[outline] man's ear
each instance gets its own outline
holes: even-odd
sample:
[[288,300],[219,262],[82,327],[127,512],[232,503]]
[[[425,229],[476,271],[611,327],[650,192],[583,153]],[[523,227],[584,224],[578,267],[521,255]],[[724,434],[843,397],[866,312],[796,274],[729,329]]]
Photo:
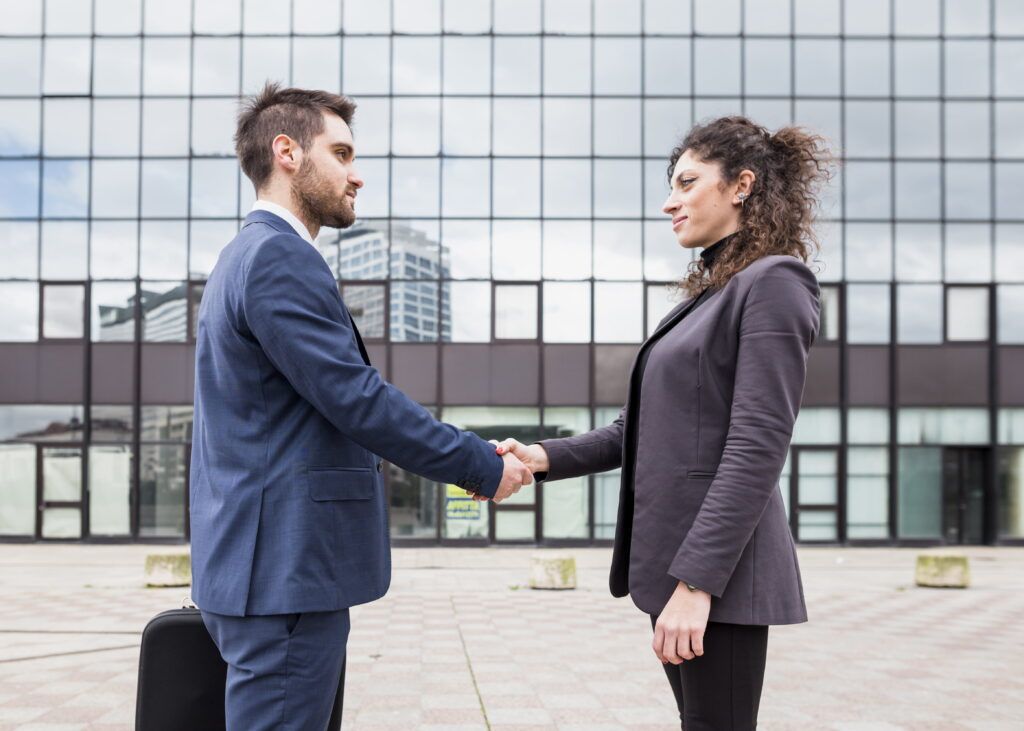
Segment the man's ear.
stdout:
[[277,135],[272,142],[272,148],[274,155],[275,166],[279,165],[289,172],[295,173],[302,161],[302,149],[297,142],[287,135],[282,133]]

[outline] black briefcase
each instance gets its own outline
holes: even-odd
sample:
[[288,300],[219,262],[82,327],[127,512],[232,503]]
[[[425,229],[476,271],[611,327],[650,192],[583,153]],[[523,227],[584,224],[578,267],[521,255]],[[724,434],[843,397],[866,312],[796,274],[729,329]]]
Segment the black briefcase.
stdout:
[[[224,704],[227,667],[206,628],[198,608],[183,608],[162,612],[149,621],[142,634],[138,680],[135,731],[226,731]],[[341,725],[345,676],[344,663],[339,685],[327,731],[339,731]]]

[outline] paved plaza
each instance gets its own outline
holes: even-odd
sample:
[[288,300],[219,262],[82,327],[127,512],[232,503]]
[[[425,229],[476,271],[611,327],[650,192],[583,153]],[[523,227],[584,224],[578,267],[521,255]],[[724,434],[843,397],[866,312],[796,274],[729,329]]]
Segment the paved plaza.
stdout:
[[[608,549],[572,549],[579,566],[579,589],[567,592],[544,592],[527,589],[531,548],[396,548],[394,578],[388,597],[353,610],[344,729],[364,730],[498,731],[555,729],[652,731],[678,728],[671,693],[649,645],[650,623],[628,600],[614,600],[606,590]],[[974,585],[970,590],[927,590],[913,587],[914,550],[800,548],[811,623],[772,629],[760,728],[850,731],[1020,730],[1024,725],[1024,548],[969,548]],[[143,557],[157,546],[0,545],[0,730],[51,731],[132,729],[140,631],[152,614],[179,605],[187,589],[143,589]]]

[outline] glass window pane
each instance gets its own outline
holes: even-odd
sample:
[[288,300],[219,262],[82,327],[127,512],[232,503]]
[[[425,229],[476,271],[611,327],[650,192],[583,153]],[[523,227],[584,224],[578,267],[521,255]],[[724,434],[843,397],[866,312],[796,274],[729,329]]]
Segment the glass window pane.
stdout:
[[941,174],[940,164],[936,162],[898,162],[895,167],[896,183],[896,217],[904,219],[940,219],[941,202],[939,182]]
[[43,326],[42,337],[47,338],[67,338],[78,339],[84,337],[84,316],[85,288],[81,285],[66,286],[50,285],[43,288]]
[[1019,40],[1002,40],[995,42],[995,95],[1000,96],[1019,96],[1024,94],[1024,43]]
[[90,535],[119,536],[126,536],[130,534],[130,489],[132,469],[132,458],[131,447],[124,445],[92,446],[89,450],[89,531]]
[[869,101],[854,101],[845,103],[846,119],[847,144],[845,152],[848,157],[887,157],[891,155],[890,129],[890,112],[891,106],[889,102]]
[[[999,536],[1006,538],[1024,538],[1024,447],[1004,448],[999,451],[998,485],[999,495]],[[4,529],[0,527],[0,533]]]
[[41,258],[42,268],[41,275],[43,279],[65,279],[79,280],[87,278],[88,266],[88,226],[87,222],[67,221],[44,221],[42,227],[42,253]]
[[941,285],[917,284],[913,285],[900,285],[897,290],[898,326],[898,343],[941,343],[943,339],[943,291]]
[[[443,152],[447,155],[486,155],[490,154],[491,120],[490,100],[486,99],[466,98],[444,98],[443,103]],[[370,123],[361,117],[360,121],[361,129]],[[360,113],[362,113],[365,102],[360,102]]]
[[92,33],[92,11],[88,4],[84,4],[73,0],[47,0],[45,18],[46,35],[79,35]]
[[192,26],[192,5],[191,0],[144,0],[144,30],[146,34],[187,34],[191,32]]
[[844,171],[844,183],[846,187],[849,204],[848,217],[857,219],[876,218],[886,219],[890,217],[891,205],[891,163],[877,162],[851,162],[846,164]]
[[394,32],[399,33],[439,33],[441,29],[441,0],[393,0],[393,12]]
[[306,38],[300,37],[293,40],[292,57],[292,84],[301,88],[336,90],[340,89],[341,55],[341,37],[330,37]]
[[946,224],[945,261],[945,281],[966,282],[989,282],[992,278],[992,259],[991,228],[989,224]]
[[238,33],[241,29],[241,3],[222,3],[215,0],[195,0],[194,9],[194,28],[197,33]]
[[67,156],[88,156],[90,152],[90,103],[88,99],[54,99],[44,99],[43,114],[44,123],[43,132],[43,154],[50,157]]
[[392,283],[390,293],[390,331],[392,341],[413,342],[434,342],[438,340],[438,282],[397,281]]
[[887,343],[890,339],[890,302],[888,285],[868,284],[852,284],[847,286],[847,341],[854,344]]
[[141,416],[140,438],[144,441],[190,442],[192,437],[192,429],[194,412],[192,406],[160,406],[148,405],[142,407]]
[[96,218],[108,217],[135,218],[138,214],[139,163],[135,160],[94,160],[92,164],[92,215]]
[[1013,286],[1003,285],[998,288],[997,302],[998,342],[1002,344],[1024,344],[1024,318],[1020,317],[1020,313],[1024,312],[1024,286]]
[[42,511],[42,517],[41,536],[46,539],[76,539],[81,538],[81,511],[77,508],[47,508]]
[[935,97],[940,95],[940,72],[939,68],[940,46],[938,40],[897,40],[894,45],[895,79],[895,94],[901,97]]
[[234,95],[239,93],[239,77],[240,47],[238,38],[197,38],[194,45],[193,76],[193,95]]
[[443,50],[444,94],[488,94],[491,90],[491,48],[490,39],[485,37],[455,37],[445,36]]
[[596,38],[594,42],[594,92],[598,94],[611,94],[634,95],[639,94],[641,89],[641,46],[640,39]]
[[393,39],[394,75],[394,92],[419,94],[440,93],[441,50],[439,38],[411,37],[399,37]]
[[591,90],[591,48],[589,39],[581,38],[567,38],[547,37],[543,39],[544,67],[544,94],[589,94]]
[[858,35],[888,35],[891,29],[890,22],[890,0],[867,0],[856,5],[846,4],[844,10],[844,33]]
[[846,275],[850,280],[884,281],[892,278],[892,249],[891,228],[889,224],[862,223],[847,223],[846,228]]
[[1024,281],[1024,225],[1014,224],[998,224],[996,228],[995,259],[996,280],[1002,282],[1015,282]]
[[491,3],[482,4],[473,0],[444,0],[443,22],[445,32],[454,33],[488,33],[491,29]]
[[43,160],[43,217],[66,217],[85,218],[88,211],[89,162],[76,160]]
[[835,286],[825,286],[820,289],[821,296],[820,325],[819,339],[823,342],[835,342],[840,339],[839,288]]
[[185,523],[184,503],[187,487],[186,480],[185,445],[161,444],[145,444],[140,449],[139,520],[139,537],[180,537],[184,535]]
[[[243,9],[243,33],[289,33],[288,18],[280,16],[278,11],[279,5],[275,0],[244,0]],[[293,16],[297,18],[302,13],[309,13],[312,9],[322,15],[323,23],[318,33],[333,33],[338,31],[340,26],[340,7],[332,3],[319,2],[317,6],[311,7],[313,3],[297,0],[293,5]],[[294,32],[309,32],[308,28],[300,31],[297,27]]]
[[234,217],[238,204],[237,198],[239,167],[237,161],[233,159],[192,159],[191,204],[190,212],[192,217]]
[[1020,218],[1020,191],[1024,190],[1024,163],[995,163],[995,218],[1003,220]]
[[441,255],[442,259],[442,275],[458,279],[489,279],[491,269],[490,254],[490,222],[485,220],[473,221],[442,221]]
[[[691,101],[684,99],[643,99],[644,117],[644,155],[666,159],[669,152],[682,138],[692,123],[692,114]],[[667,195],[667,185],[659,189]],[[600,144],[601,137],[598,135],[596,144]]]
[[910,223],[901,223],[896,225],[896,278],[901,281],[938,281],[942,279],[941,231],[938,224]]
[[790,84],[790,40],[768,40],[758,39],[756,40],[747,40],[745,46],[745,93],[759,95],[787,95],[791,93]]
[[498,98],[493,100],[493,146],[495,155],[522,156],[535,156],[541,153],[541,108],[539,99],[502,99]]
[[39,225],[35,222],[0,221],[0,279],[36,279],[38,275],[39,243]]
[[493,215],[497,217],[521,217],[534,218],[540,215],[540,171],[540,159],[495,159],[493,163]]
[[0,502],[0,536],[34,536],[37,508],[36,483],[36,447],[31,445],[22,445],[0,444],[0,494],[3,498]]
[[482,217],[490,215],[491,192],[490,187],[491,173],[489,160],[463,159],[444,158],[442,165],[442,188],[443,194],[442,215],[457,217]]
[[987,158],[990,154],[990,105],[986,102],[947,102],[945,109],[945,152],[947,157],[956,158]]
[[883,444],[888,443],[890,418],[888,409],[882,408],[852,407],[847,410],[847,425],[848,429],[847,440],[850,444]]
[[946,338],[951,341],[978,341],[987,340],[989,336],[989,290],[985,288],[950,287],[946,290],[947,324]]
[[20,73],[5,73],[0,76],[0,95],[14,95],[38,96],[41,90],[40,61],[42,50],[41,40],[36,39],[3,39],[0,43],[0,69],[19,69]]
[[490,330],[491,310],[491,286],[489,282],[443,282],[442,287],[442,307],[451,313],[449,323],[442,322],[442,340],[453,342],[489,342],[491,338]]
[[234,155],[234,144],[233,140],[237,111],[237,101],[233,99],[196,99],[192,108],[193,114],[191,136],[191,150],[193,155]]
[[595,282],[594,303],[595,312],[594,319],[594,342],[613,343],[633,343],[643,341],[643,284],[639,282]]
[[903,157],[936,158],[940,156],[941,149],[939,129],[941,118],[939,102],[905,102],[897,101],[895,109],[896,156]]
[[185,282],[168,282],[142,281],[141,286],[142,328],[142,339],[147,342],[185,342],[187,335],[187,287]]
[[[290,40],[286,38],[242,37],[242,44],[242,90],[246,95],[258,92],[267,81],[288,82],[288,69],[290,65]],[[346,38],[346,44],[365,39],[353,38]],[[375,69],[366,71],[371,74]]]
[[495,339],[514,339],[535,340],[537,336],[537,299],[538,291],[536,285],[495,285]]
[[942,450],[935,448],[900,448],[899,453],[898,502],[898,537],[903,538],[940,538],[942,533]]
[[997,157],[1006,158],[1019,158],[1024,157],[1024,102],[1003,101],[995,103],[995,153]]
[[647,320],[646,337],[650,337],[655,331],[660,323],[678,303],[678,295],[671,287],[659,284],[654,285],[647,285],[646,290],[647,303],[646,314]]
[[792,439],[792,444],[835,444],[840,442],[840,415],[837,408],[819,407],[809,407],[801,409],[795,422]]
[[540,68],[541,46],[539,38],[495,38],[494,43],[494,94],[540,94]]
[[175,95],[188,95],[190,90],[191,46],[189,39],[167,38],[147,38],[144,43],[143,56],[143,92],[148,95],[160,94]]
[[381,3],[377,0],[347,0],[343,5],[344,13],[343,27],[350,33],[387,33],[391,31],[391,3]]
[[133,341],[135,336],[135,319],[134,304],[136,297],[136,288],[134,282],[93,282],[91,292],[91,337],[93,342]]
[[803,95],[831,95],[838,96],[840,85],[840,44],[838,40],[822,39],[799,39],[795,41],[796,67],[796,93]]
[[988,411],[983,408],[900,408],[898,416],[898,440],[900,444],[909,445],[943,445],[958,445],[987,444],[989,440],[989,430]]
[[956,41],[946,41],[944,51],[944,91],[946,96],[959,97],[969,96],[980,97],[989,97],[990,81],[990,40],[958,40]]
[[553,2],[544,3],[544,30],[549,33],[589,33],[591,29],[591,3],[587,0],[562,0],[558,2]]
[[[586,476],[562,481],[543,490],[544,511],[544,538],[589,538],[589,508],[588,481]],[[587,432],[590,427],[590,414],[587,408],[549,408],[544,410],[544,426],[542,435],[544,439],[569,437]]]
[[[541,262],[541,238],[540,223],[536,221],[502,221],[496,220],[493,224],[492,249],[493,277],[499,280],[540,280]],[[515,251],[515,256],[508,256],[509,252]]]
[[676,281],[682,278],[691,260],[692,252],[682,248],[679,244],[670,228],[670,222],[666,220],[644,222],[644,279],[667,282]]
[[573,155],[578,156],[589,156],[591,152],[590,121],[591,117],[591,100],[580,99],[546,98],[544,102],[544,124],[543,137],[545,154],[555,156]]
[[50,502],[77,502],[82,500],[82,451],[80,447],[45,447],[42,453],[43,500]]
[[799,453],[798,502],[803,505],[831,505],[836,503],[838,498],[838,453],[834,450],[804,450]]
[[35,99],[30,100],[0,100],[0,156],[21,156],[38,155],[40,151],[40,102]]
[[343,285],[341,289],[341,295],[346,306],[361,334],[364,339],[382,339],[386,337],[385,303],[386,305],[385,287],[381,285]]
[[0,309],[0,342],[32,342],[37,340],[38,334],[39,292],[37,283],[17,282],[0,282],[0,301],[4,301],[4,307]]
[[575,160],[545,159],[542,164],[543,170],[543,202],[545,215],[555,217],[587,218],[591,216],[592,207],[586,184],[590,177],[592,166],[590,160]]
[[33,218],[37,216],[39,211],[39,161],[0,160],[0,215],[7,217],[18,217]]
[[[440,141],[440,103],[438,99],[429,98],[423,99],[396,98],[393,102],[393,130],[392,149],[395,154],[406,155],[434,155],[438,153]],[[396,183],[401,183],[402,178],[396,175]]]
[[644,15],[644,31],[649,34],[688,34],[691,30],[691,8],[692,0],[647,0],[643,3]]
[[96,99],[93,103],[93,115],[92,154],[99,156],[138,156],[140,151],[140,118],[141,108],[140,101],[136,99],[125,100],[117,99]]
[[998,413],[998,445],[1011,445],[1024,444],[1024,408],[999,408]]
[[392,277],[398,279],[436,279],[440,277],[439,260],[439,222],[429,221],[393,221],[391,227],[390,268]]
[[844,43],[845,59],[845,91],[850,96],[887,96],[890,92],[890,78],[888,41],[862,40],[848,40]]
[[42,0],[27,0],[9,6],[6,10],[4,19],[5,23],[5,33],[13,35],[40,35],[43,30],[42,18],[43,20]]
[[[356,95],[361,94],[388,94],[391,89],[391,38],[377,38],[346,37],[343,49],[343,88],[346,94]],[[346,17],[349,10],[346,3]]]
[[590,342],[591,299],[590,284],[586,282],[545,282],[543,291],[544,309],[543,338],[545,342]]
[[[434,538],[437,533],[437,494],[438,484],[393,465],[388,465],[390,502],[388,511],[391,537],[418,538]],[[482,503],[475,502],[462,490],[457,508],[465,509],[467,513],[474,513]],[[446,487],[459,489],[454,485]]]
[[592,228],[590,222],[578,221],[543,221],[543,276],[547,279],[588,279],[592,273],[591,252]]
[[641,108],[639,99],[595,99],[594,104],[594,153],[598,156],[606,155],[621,156],[637,156],[641,154],[640,144],[641,130]]
[[393,161],[394,182],[392,192],[393,215],[400,216],[436,217],[439,212],[439,161],[435,159],[397,159]]
[[348,280],[371,279],[387,279],[390,270],[389,255],[389,242],[390,238],[388,221],[363,220],[341,233],[340,257],[339,273],[342,279]]
[[605,221],[594,228],[594,276],[599,279],[633,279],[638,280],[642,278],[642,256],[641,251],[642,227],[639,221]]
[[665,38],[649,37],[644,39],[644,95],[688,95],[690,91],[690,63],[691,59],[690,38]]
[[641,194],[643,173],[640,160],[595,160],[593,164],[594,215],[599,218],[641,218],[643,214]]
[[847,537],[851,539],[883,539],[888,537],[889,528],[888,503],[888,477],[889,473],[887,448],[866,447],[851,447],[847,453]]
[[791,33],[790,10],[791,0],[761,0],[757,2],[750,2],[744,3],[744,32],[748,35],[756,35],[760,34],[771,35],[787,35]]
[[238,225],[233,221],[192,221],[190,225],[189,259],[188,270],[189,278],[205,278],[211,273],[222,248],[233,239],[238,230]]
[[142,107],[143,120],[142,145],[143,154],[149,156],[185,156],[189,154],[189,105],[186,99],[144,99]]
[[187,230],[185,221],[146,221],[142,223],[140,243],[140,274],[143,278],[158,279],[184,279],[187,274]]
[[740,60],[742,56],[739,39],[697,38],[694,54],[695,66],[695,90],[696,94],[721,95],[739,95],[741,86],[740,81],[741,69]]
[[[90,39],[71,39],[49,38],[44,40],[43,93],[55,95],[68,94],[89,94],[92,47]],[[17,68],[24,68],[23,62]]]
[[0,407],[0,441],[19,441],[34,442],[43,441],[80,442],[83,437],[83,411],[81,405],[14,405]]
[[171,160],[143,159],[142,164],[142,193],[141,216],[146,217],[186,217],[188,213],[188,160]]

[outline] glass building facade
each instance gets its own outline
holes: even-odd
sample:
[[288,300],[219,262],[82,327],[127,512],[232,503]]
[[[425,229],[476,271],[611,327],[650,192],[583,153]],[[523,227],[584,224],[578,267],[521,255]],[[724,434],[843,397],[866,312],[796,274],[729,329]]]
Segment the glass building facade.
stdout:
[[[812,352],[804,403],[781,484],[795,534],[802,543],[1024,543],[1024,117],[1024,3],[1011,0],[97,0],[24,0],[6,8],[0,30],[0,540],[186,540],[195,318],[205,279],[255,199],[232,154],[236,102],[268,80],[347,93],[359,103],[353,130],[364,179],[356,227],[321,231],[317,241],[382,373],[442,418],[488,438],[537,438],[578,433],[612,421],[624,401],[629,367],[639,344],[673,303],[671,288],[689,262],[662,213],[668,152],[694,121],[740,112],[772,128],[795,122],[829,137],[842,162],[823,200],[818,272],[823,296],[822,332]],[[597,544],[613,536],[618,483],[615,472],[527,489],[500,506],[470,502],[459,489],[429,482],[392,465],[386,473],[395,542]]]

